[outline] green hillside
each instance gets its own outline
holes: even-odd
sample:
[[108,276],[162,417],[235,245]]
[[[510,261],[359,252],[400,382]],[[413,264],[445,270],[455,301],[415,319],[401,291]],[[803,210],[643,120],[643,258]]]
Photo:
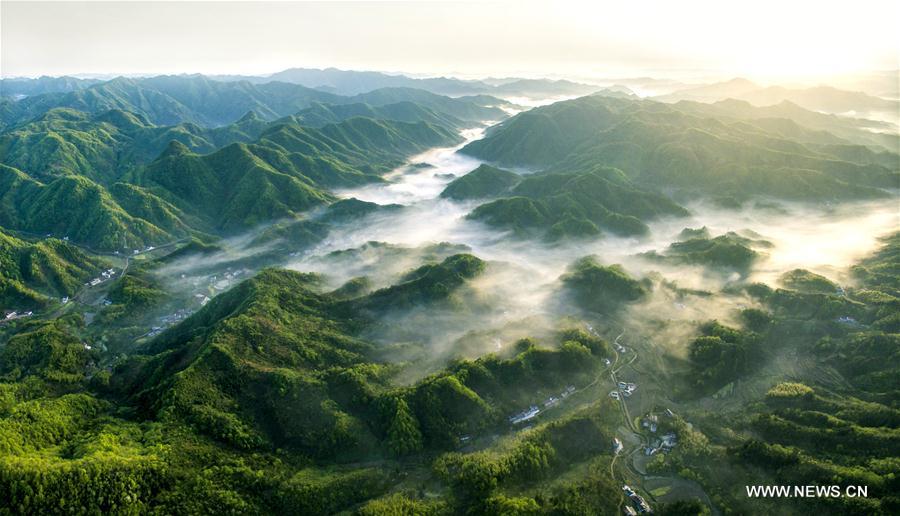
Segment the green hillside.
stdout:
[[770,243],[763,240],[755,240],[731,232],[711,238],[708,234],[694,235],[688,230],[684,230],[681,235],[688,237],[680,241],[672,243],[662,254],[652,251],[641,255],[642,257],[653,260],[680,264],[699,265],[730,271],[735,271],[746,274],[755,262],[759,259],[766,248],[771,247]]
[[67,108],[54,108],[36,119],[0,134],[0,153],[4,163],[24,171],[33,177],[43,180],[63,175],[80,175],[104,184],[113,182],[132,167],[149,162],[158,156],[172,140],[179,142],[196,152],[206,153],[233,142],[248,142],[256,139],[268,124],[251,112],[234,124],[214,129],[207,129],[191,124],[183,124],[167,127],[156,127],[128,111],[113,110],[93,115]]
[[646,298],[649,293],[649,289],[646,283],[632,278],[620,265],[604,266],[599,263],[595,257],[589,256],[580,259],[570,265],[566,273],[560,277],[564,290],[572,296],[577,305],[586,310],[603,313],[612,313],[626,305]]
[[440,195],[442,197],[457,200],[479,199],[499,196],[517,184],[521,179],[517,174],[487,165],[481,165],[465,175],[450,182]]
[[[462,151],[501,166],[517,166],[568,172],[588,171],[600,166],[618,167],[640,188],[655,190],[674,189],[688,196],[699,190],[718,197],[729,196],[739,199],[760,195],[802,200],[842,200],[885,196],[884,188],[896,188],[899,183],[896,154],[893,166],[865,151],[855,152],[821,143],[805,146],[805,138],[774,128],[766,121],[757,125],[753,119],[737,120],[725,113],[699,109],[694,103],[669,105],[643,100],[613,98],[595,95],[531,110],[511,118],[492,130],[485,138],[467,145]],[[804,136],[811,131],[798,131]]]
[[374,106],[363,103],[341,104],[327,104],[316,103],[292,116],[293,120],[302,125],[317,127],[340,122],[349,118],[360,117],[413,123],[418,122],[427,122],[433,125],[438,125],[448,128],[463,128],[466,124],[462,120],[441,111],[437,111],[411,101],[402,101],[397,103]]
[[[719,505],[738,512],[766,510],[785,515],[802,508],[828,514],[891,514],[898,506],[893,464],[900,449],[900,413],[897,409],[897,280],[898,234],[892,234],[878,251],[855,266],[857,284],[840,293],[827,287],[823,278],[801,270],[791,271],[783,280],[792,290],[750,286],[746,290],[761,307],[741,310],[741,329],[713,322],[705,323],[689,348],[690,371],[683,376],[688,390],[681,395],[689,398],[701,392],[718,394],[705,398],[706,407],[692,409],[683,417],[693,419],[694,447],[677,449],[655,458],[647,467],[651,475],[677,471],[696,479]],[[867,497],[824,497],[812,499],[774,500],[748,499],[743,485],[764,485],[772,482],[848,486],[868,486]],[[788,377],[779,371],[787,364],[796,366]]]
[[233,144],[207,155],[194,154],[182,145],[173,144],[156,161],[134,172],[132,181],[202,221],[207,227],[226,232],[244,229],[263,223],[293,216],[333,200],[327,189],[352,186],[381,180],[376,174],[390,169],[408,155],[437,144],[455,141],[456,136],[447,130],[421,122],[411,123],[353,118],[315,129],[290,124],[276,124],[265,131],[254,144]]
[[[0,226],[42,235],[49,234],[58,238],[67,237],[74,241],[103,249],[139,248],[146,245],[162,243],[173,236],[154,223],[130,214],[121,207],[111,193],[103,187],[81,176],[65,176],[44,184],[15,169],[0,164]],[[166,217],[154,220],[164,226],[175,228],[182,227],[177,219],[170,218],[175,210],[163,204],[158,212]]]
[[[461,435],[493,431],[506,425],[506,416],[549,392],[560,392],[568,385],[589,383],[600,360],[610,354],[608,343],[577,330],[560,331],[542,345],[530,339],[517,343],[513,354],[458,362],[409,386],[396,386],[391,380],[398,368],[373,360],[375,345],[355,337],[351,329],[359,323],[342,315],[341,301],[314,290],[314,277],[289,271],[267,270],[216,298],[194,315],[122,361],[111,373],[97,368],[98,352],[83,344],[83,323],[76,317],[31,324],[19,330],[0,351],[0,450],[0,491],[6,504],[25,512],[72,505],[87,510],[154,510],[166,512],[204,512],[214,508],[248,512],[333,512],[372,499],[372,508],[384,503],[401,503],[402,499],[376,501],[404,477],[395,467],[447,484],[445,501],[461,509],[510,503],[508,491],[521,477],[541,481],[576,464],[606,459],[616,411],[607,403],[540,426],[540,431],[526,437],[510,435],[499,456],[441,452],[458,448]],[[495,481],[494,487],[478,487],[453,472],[483,465]],[[74,482],[91,482],[93,495],[80,494]],[[541,503],[564,505],[566,498],[554,498]]]
[[[267,121],[292,115],[317,103],[328,104],[352,104],[361,103],[377,106],[407,102],[413,102],[437,112],[469,123],[506,118],[505,112],[495,107],[486,107],[474,99],[456,99],[413,88],[384,88],[350,97],[342,96],[294,84],[278,81],[255,84],[245,81],[217,81],[201,75],[186,76],[158,76],[146,78],[118,78],[71,91],[58,91],[30,96],[18,101],[0,98],[0,127],[7,128],[29,121],[54,108],[69,108],[93,114],[114,110],[130,111],[155,125],[170,126],[186,122],[205,127],[220,127],[234,122],[251,110]],[[496,106],[504,102],[496,98]]]
[[31,96],[6,106],[3,112],[3,125],[7,127],[31,119],[53,108],[62,107],[93,113],[99,113],[115,109],[138,114],[154,125],[175,125],[185,121],[204,126],[222,126],[233,122],[249,111],[254,111],[269,120],[307,108],[312,102],[336,102],[342,97],[296,85],[277,83],[255,85],[245,82],[219,82],[200,76],[158,76],[144,79],[119,78],[67,93],[62,92]]
[[599,168],[584,173],[546,173],[527,176],[509,191],[509,196],[478,206],[468,217],[498,228],[511,230],[520,236],[541,235],[552,240],[595,236],[604,230],[623,235],[643,235],[648,231],[645,221],[664,216],[683,216],[688,212],[664,196],[636,188],[618,169]]
[[434,303],[447,301],[457,289],[467,281],[482,273],[486,264],[471,254],[457,254],[444,259],[440,264],[426,264],[408,273],[403,282],[374,292],[365,297],[352,302],[353,311],[374,312],[384,312],[394,310],[403,310]]
[[61,240],[55,239],[46,239],[36,243],[27,242],[0,231],[0,306],[4,309],[26,310],[43,306],[48,301],[44,296],[61,297],[74,295],[85,282],[97,276],[99,272],[110,265],[104,260],[89,256],[77,248]]
[[[608,343],[581,330],[566,329],[515,342],[506,350],[474,360],[457,360],[430,375],[400,383],[405,364],[381,362],[380,344],[366,340],[358,303],[318,291],[317,277],[271,268],[218,296],[191,317],[130,353],[109,372],[98,366],[99,355],[78,317],[33,322],[17,330],[0,352],[0,496],[20,513],[73,506],[93,511],[296,513],[379,513],[490,514],[506,511],[541,514],[618,512],[621,486],[610,444],[622,425],[621,407],[606,395]],[[896,336],[876,328],[895,312],[897,239],[893,236],[881,250],[855,267],[858,286],[848,290],[844,306],[855,305],[860,328],[834,322],[835,311],[808,311],[796,301],[829,304],[840,295],[746,287],[763,309],[743,310],[744,328],[711,322],[702,325],[671,379],[684,377],[685,388],[671,391],[678,415],[660,418],[660,432],[675,432],[679,445],[646,459],[648,477],[677,475],[697,482],[718,508],[742,512],[770,503],[747,500],[742,486],[779,480],[868,485],[868,499],[819,499],[812,502],[822,513],[890,514],[894,508],[892,458],[896,453]],[[739,382],[753,383],[771,357],[787,346],[798,346],[854,383],[852,395],[841,382],[777,381],[747,405],[728,398],[720,411],[687,401]],[[649,286],[589,257],[574,264],[561,283],[589,309],[613,318],[620,307],[647,298]],[[405,308],[407,298],[427,303],[435,298],[414,295],[425,284],[463,285],[484,265],[476,258],[461,254],[408,273],[406,282],[360,298],[382,307]],[[542,408],[525,430],[508,419],[532,405]],[[781,515],[810,501],[794,500],[772,510]],[[141,292],[141,285],[133,284],[115,295]],[[570,393],[555,405],[545,404],[561,392]],[[79,489],[86,481],[94,487],[90,497]],[[653,502],[662,514],[676,508]],[[708,239],[700,230],[687,235]]]
[[[444,126],[422,122],[405,122],[355,117],[317,128],[302,126],[290,119],[268,125],[252,114],[227,127],[211,130],[184,125],[173,128],[152,127],[126,112],[112,111],[93,117],[72,110],[56,110],[37,121],[0,136],[10,161],[31,167],[29,171],[0,165],[0,225],[8,228],[63,237],[101,249],[141,248],[182,238],[193,231],[230,233],[298,214],[332,201],[329,189],[380,181],[378,175],[402,164],[405,157],[435,146],[449,145],[459,141],[459,136]],[[165,138],[174,137],[153,161],[149,156]],[[243,141],[255,135],[253,143],[233,143],[213,152],[201,153],[231,141]],[[178,135],[187,135],[188,147]]]
[[290,216],[329,201],[331,197],[314,186],[311,180],[303,181],[275,168],[260,158],[246,144],[232,144],[210,155],[194,155],[181,145],[173,144],[162,156],[137,174],[135,181],[146,189],[176,206],[183,206],[186,213],[201,219],[209,227],[225,231],[231,231]]
[[[496,121],[508,117],[502,109],[484,105],[483,99],[453,98],[440,95],[419,89],[403,87],[387,87],[349,97],[349,102],[359,102],[377,106],[382,106],[404,101],[410,101],[467,122],[481,122],[489,120]],[[505,102],[495,98],[493,105],[501,105]]]

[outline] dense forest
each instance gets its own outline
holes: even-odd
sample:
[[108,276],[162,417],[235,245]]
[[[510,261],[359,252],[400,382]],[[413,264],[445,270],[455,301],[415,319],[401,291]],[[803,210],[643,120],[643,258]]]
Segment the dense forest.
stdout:
[[[419,514],[586,515],[652,511],[658,514],[897,514],[900,453],[900,244],[896,208],[900,166],[897,136],[857,119],[811,110],[852,101],[878,107],[877,98],[736,83],[693,87],[651,100],[620,86],[598,87],[570,81],[425,79],[368,72],[292,69],[271,78],[179,76],[93,80],[69,78],[3,79],[0,117],[0,514]],[[865,486],[868,496],[778,499],[747,496],[749,485]],[[529,109],[518,96],[571,98]],[[741,91],[729,100],[706,98],[722,88]],[[798,101],[764,104],[771,96]]]

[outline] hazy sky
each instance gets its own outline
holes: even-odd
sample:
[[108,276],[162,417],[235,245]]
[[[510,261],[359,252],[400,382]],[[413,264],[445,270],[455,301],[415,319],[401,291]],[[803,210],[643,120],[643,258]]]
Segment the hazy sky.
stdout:
[[617,0],[610,2],[190,2],[0,2],[0,64],[3,76],[24,76],[99,73],[122,74],[151,73],[268,73],[291,67],[328,67],[461,75],[528,75],[609,76],[682,71],[728,75],[740,74],[760,79],[797,78],[847,72],[898,68],[900,2],[860,0],[850,2],[759,0],[753,2]]

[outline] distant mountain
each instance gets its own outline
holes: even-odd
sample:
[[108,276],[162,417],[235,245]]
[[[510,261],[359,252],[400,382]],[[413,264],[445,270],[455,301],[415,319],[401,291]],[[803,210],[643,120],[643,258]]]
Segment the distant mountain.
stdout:
[[651,96],[662,95],[676,91],[686,89],[693,86],[677,80],[671,79],[647,77],[626,77],[597,81],[601,84],[621,85],[631,90],[640,92],[641,96]]
[[43,76],[38,78],[16,78],[0,79],[0,97],[24,97],[48,93],[69,92],[83,89],[103,81],[95,79],[81,79],[69,76],[55,77]]
[[480,122],[488,120],[498,121],[507,117],[506,112],[495,106],[504,104],[503,100],[484,97],[453,98],[435,94],[424,90],[409,88],[384,88],[347,98],[347,102],[359,102],[377,106],[381,106],[406,101],[411,101],[436,111],[450,115],[461,120],[472,122]]
[[508,78],[503,79],[471,80],[444,77],[430,78],[416,78],[401,74],[387,74],[382,72],[343,70],[332,68],[322,69],[292,68],[267,76],[214,76],[210,77],[219,80],[245,80],[256,84],[275,81],[297,84],[335,94],[352,96],[384,88],[412,88],[455,97],[469,95],[485,94],[489,95],[533,97],[573,96],[591,93],[601,88],[593,85],[564,80]]
[[884,111],[891,112],[896,116],[900,108],[900,102],[873,96],[863,92],[842,90],[828,86],[820,86],[803,89],[791,89],[778,86],[773,86],[744,93],[739,98],[758,106],[773,105],[786,101],[794,103],[807,109],[832,113],[839,113],[854,112],[862,114],[874,111]]
[[17,102],[4,101],[0,115],[6,127],[35,117],[55,107],[67,107],[91,113],[97,113],[115,109],[135,113],[155,125],[175,125],[185,121],[204,126],[220,126],[234,122],[250,110],[269,120],[293,113],[307,107],[313,102],[340,102],[341,97],[296,85],[273,83],[254,85],[247,82],[226,82],[214,81],[202,76],[160,76],[144,79],[118,78],[69,93],[53,93],[29,97]]
[[863,91],[869,94],[890,99],[900,99],[900,83],[897,79],[900,74],[900,69],[894,69],[882,70],[845,77],[838,77],[833,79],[833,86],[854,91]]
[[[740,200],[755,195],[820,201],[880,197],[888,194],[881,188],[897,188],[899,179],[897,160],[892,167],[877,153],[858,146],[853,152],[849,141],[841,141],[839,147],[827,143],[833,136],[825,135],[815,136],[812,131],[790,126],[791,122],[774,124],[768,119],[756,125],[755,120],[734,120],[697,107],[695,103],[670,105],[647,100],[616,98],[594,95],[535,109],[515,116],[492,129],[484,139],[469,144],[460,151],[502,166],[515,166],[569,173],[584,173],[603,166],[620,168],[628,180],[638,189],[682,194],[687,198],[696,197],[697,192]],[[818,144],[806,146],[802,140],[818,138]],[[853,126],[845,125],[849,133]]]
[[538,98],[564,96],[579,96],[592,93],[602,88],[594,85],[578,83],[566,80],[532,79],[518,79],[495,86],[489,93],[493,95],[521,96]]
[[[794,140],[805,145],[827,145],[826,153],[835,152],[845,152],[850,149],[841,150],[837,147],[850,145],[862,154],[877,153],[884,154],[880,158],[872,158],[884,163],[897,163],[894,155],[900,152],[900,135],[891,130],[890,124],[871,120],[832,115],[809,110],[787,101],[771,106],[756,107],[746,101],[734,100],[726,100],[713,103],[703,103],[682,101],[674,105],[680,110],[703,116],[735,121],[740,120],[748,121],[753,125],[784,138]],[[891,153],[884,155],[885,149]]]
[[418,103],[407,101],[402,101],[397,103],[374,106],[364,103],[336,104],[326,105],[318,102],[290,117],[299,124],[314,127],[320,127],[328,124],[337,123],[353,117],[360,117],[407,122],[425,122],[450,128],[462,128],[467,124],[456,117],[440,111],[435,111]]
[[876,97],[860,91],[847,91],[828,86],[821,86],[799,89],[778,86],[762,87],[746,79],[736,78],[728,81],[679,90],[663,96],[655,97],[656,100],[671,102],[686,100],[705,102],[713,102],[729,99],[745,100],[756,106],[771,106],[787,101],[810,110],[832,113],[845,113],[850,112],[863,113],[877,111],[889,112],[895,116],[900,109],[900,101]]
[[734,78],[727,81],[701,85],[678,90],[666,95],[655,97],[655,100],[667,102],[672,102],[680,100],[688,100],[704,102],[712,102],[729,98],[740,98],[742,95],[762,89],[759,85],[745,78]]
[[247,81],[221,82],[198,76],[162,76],[140,79],[119,78],[67,93],[50,93],[28,97],[19,101],[0,99],[0,128],[8,128],[34,119],[55,108],[69,108],[93,114],[114,110],[131,112],[152,125],[168,126],[190,123],[205,127],[218,127],[233,123],[250,111],[263,119],[271,120],[294,114],[315,104],[343,104],[362,103],[378,106],[411,101],[441,113],[468,122],[503,119],[506,112],[491,106],[502,105],[504,101],[483,96],[455,99],[412,88],[385,88],[350,97],[336,95],[294,84],[275,82],[252,84]]
[[314,88],[322,88],[338,94],[351,96],[383,88],[414,88],[427,90],[436,93],[453,96],[487,92],[490,88],[478,81],[469,81],[445,77],[433,78],[414,78],[403,75],[392,75],[379,72],[339,70],[335,68],[318,69],[292,68],[268,76],[264,80],[287,82]]

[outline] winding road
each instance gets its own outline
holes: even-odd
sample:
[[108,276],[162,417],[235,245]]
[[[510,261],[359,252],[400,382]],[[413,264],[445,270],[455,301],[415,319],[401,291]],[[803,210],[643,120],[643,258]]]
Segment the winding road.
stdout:
[[[616,479],[616,471],[615,466],[620,456],[629,459],[636,453],[649,444],[649,439],[636,428],[628,410],[626,399],[618,388],[618,379],[617,374],[625,367],[632,366],[638,357],[637,351],[633,346],[627,348],[621,345],[620,341],[625,334],[624,330],[615,338],[613,351],[615,358],[609,368],[609,376],[620,395],[618,400],[627,429],[638,438],[639,444],[627,451],[624,450],[614,455],[610,463],[609,469],[611,478]],[[633,477],[643,480],[651,477],[635,469],[631,461],[626,460],[625,466]],[[718,515],[719,511],[714,506],[706,493],[697,485],[701,499],[711,508],[714,515]],[[666,479],[674,483],[679,481],[684,482],[680,477],[655,475],[653,479]],[[624,492],[620,491],[618,509],[621,510],[626,501]],[[618,352],[620,347],[631,355],[627,361],[623,361],[623,353]],[[588,326],[589,332],[595,336],[601,337],[592,327]],[[592,385],[602,380],[603,376],[601,373]],[[624,476],[618,480],[624,484],[628,483]]]
[[[123,277],[128,270],[130,263],[132,257],[172,247],[190,241],[190,238],[182,238],[152,248],[152,250],[144,250],[131,254],[126,254],[108,251],[98,251],[86,245],[64,240],[68,244],[86,251],[91,254],[99,256],[105,256],[117,258],[124,258],[124,264],[119,274],[117,279]],[[54,319],[60,316],[69,304],[60,304],[53,311],[43,314],[35,313],[35,318],[46,319]],[[86,285],[70,296],[70,303],[78,301],[83,297],[85,293],[94,288],[94,286]],[[40,239],[48,238],[44,235],[41,235],[25,231],[17,230],[6,230],[12,234],[25,235],[29,237],[36,237]],[[113,280],[101,283],[101,285],[110,284]]]

